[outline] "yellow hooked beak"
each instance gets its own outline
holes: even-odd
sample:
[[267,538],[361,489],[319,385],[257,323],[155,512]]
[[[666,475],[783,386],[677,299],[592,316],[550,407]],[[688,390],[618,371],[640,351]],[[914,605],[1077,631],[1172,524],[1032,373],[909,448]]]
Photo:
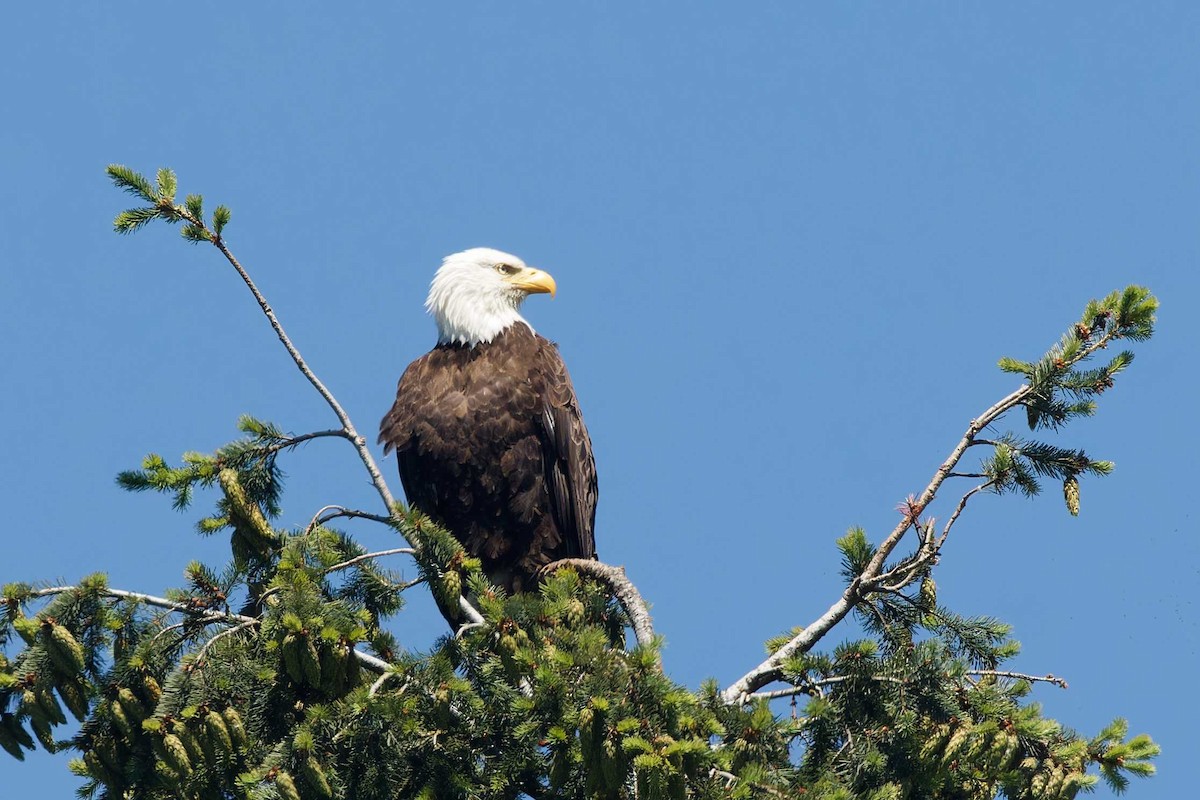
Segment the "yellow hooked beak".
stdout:
[[553,299],[556,293],[556,283],[552,276],[541,270],[534,268],[525,268],[505,279],[511,284],[517,288],[530,293],[550,293]]

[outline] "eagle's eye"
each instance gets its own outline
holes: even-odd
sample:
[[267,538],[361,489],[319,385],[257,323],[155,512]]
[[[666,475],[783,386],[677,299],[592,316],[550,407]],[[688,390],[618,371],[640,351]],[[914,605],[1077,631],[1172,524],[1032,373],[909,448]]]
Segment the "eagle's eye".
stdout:
[[503,263],[496,265],[496,269],[504,275],[512,275],[518,272],[518,268],[512,265]]

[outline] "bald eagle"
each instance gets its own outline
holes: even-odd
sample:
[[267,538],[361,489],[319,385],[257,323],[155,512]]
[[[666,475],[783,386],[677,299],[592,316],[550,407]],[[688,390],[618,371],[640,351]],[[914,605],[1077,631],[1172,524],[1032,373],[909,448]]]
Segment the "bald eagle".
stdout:
[[561,558],[595,558],[594,523],[597,495],[597,477],[591,443],[568,372],[555,344],[537,334],[518,311],[529,293],[556,293],[554,278],[511,255],[488,248],[475,248],[446,257],[432,282],[425,306],[437,323],[438,343],[432,350],[409,365],[399,381],[395,403],[381,422],[380,443],[397,454],[401,480],[409,503],[451,531],[471,555],[480,558],[488,579],[510,593],[532,589],[538,568]]

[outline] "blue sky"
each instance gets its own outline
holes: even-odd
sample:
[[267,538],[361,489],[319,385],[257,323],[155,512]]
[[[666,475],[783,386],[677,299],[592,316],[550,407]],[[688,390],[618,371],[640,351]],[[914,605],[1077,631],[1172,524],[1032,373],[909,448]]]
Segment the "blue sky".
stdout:
[[[329,428],[334,421],[280,349],[249,297],[214,250],[186,245],[167,227],[118,238],[110,222],[127,200],[104,181],[105,164],[175,168],[184,191],[233,208],[227,240],[256,277],[305,355],[365,432],[373,434],[404,366],[434,343],[434,327],[420,306],[442,255],[480,244],[514,252],[557,277],[558,299],[532,298],[526,317],[562,346],[594,440],[600,473],[599,554],[625,568],[653,604],[670,673],[693,687],[708,675],[727,685],[761,659],[763,639],[820,615],[840,592],[833,538],[860,524],[877,540],[896,522],[896,503],[921,489],[972,417],[1016,386],[995,359],[1041,355],[1091,297],[1138,282],[1162,298],[1159,331],[1093,418],[1071,426],[1059,440],[1118,463],[1110,479],[1084,481],[1081,516],[1069,517],[1054,486],[1038,501],[982,496],[957,525],[937,574],[941,599],[963,613],[990,613],[1011,623],[1025,647],[1014,668],[1066,677],[1070,690],[1038,689],[1050,714],[1090,735],[1117,714],[1164,745],[1159,778],[1134,784],[1131,797],[1183,797],[1193,783],[1199,549],[1189,495],[1197,439],[1187,409],[1196,390],[1200,175],[1200,12],[1192,3],[755,4],[666,3],[587,8],[554,3],[248,7],[218,11],[162,5],[119,11],[97,5],[22,4],[8,11],[0,42],[6,120],[1,126],[0,352],[5,366],[0,495],[7,515],[0,579],[67,579],[102,568],[115,586],[157,593],[176,583],[190,558],[218,561],[224,548],[189,532],[204,505],[180,516],[163,498],[123,494],[112,478],[151,451],[211,450],[234,436],[237,415],[248,412],[296,432]],[[349,447],[319,440],[291,458],[283,524],[302,524],[324,503],[377,503]],[[33,757],[25,764],[0,759],[4,796],[68,797],[77,783],[61,758]],[[401,641],[420,648],[441,630],[430,604],[416,600],[398,623]],[[349,526],[367,546],[396,546],[382,528]]]

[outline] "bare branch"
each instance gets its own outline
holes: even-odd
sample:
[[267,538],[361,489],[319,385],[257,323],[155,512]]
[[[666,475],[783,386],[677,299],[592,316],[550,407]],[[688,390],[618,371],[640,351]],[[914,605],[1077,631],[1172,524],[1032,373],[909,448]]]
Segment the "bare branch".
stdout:
[[[118,599],[135,601],[148,605],[187,615],[193,617],[187,622],[209,624],[223,622],[239,623],[235,627],[220,633],[202,647],[199,656],[219,637],[231,633],[237,629],[259,624],[260,619],[230,612],[216,611],[209,609],[197,609],[186,604],[147,594],[112,588],[96,589],[92,588],[82,589],[78,586],[58,586],[31,591],[27,597],[34,598],[47,597],[77,591],[84,591]],[[358,660],[366,666],[377,672],[388,669],[390,665],[386,661],[356,649],[352,652]],[[181,627],[177,625],[169,627]]]
[[[222,254],[235,270],[252,294],[277,336],[300,371],[326,402],[342,425],[342,436],[352,443],[370,477],[372,483],[399,530],[400,517],[396,511],[397,504],[370,451],[365,440],[357,431],[348,414],[329,390],[311,369],[287,334],[272,308],[249,274],[232,253],[221,236],[212,231],[202,219],[195,216],[185,207],[166,202],[167,210],[194,226],[211,234],[209,240]],[[483,622],[482,615],[462,596],[459,603],[464,616],[472,622]]]
[[[277,336],[300,371],[326,402],[342,425],[342,433],[354,446],[370,476],[375,487],[386,507],[390,510],[395,504],[395,500],[381,474],[374,459],[366,445],[366,441],[357,431],[347,413],[329,390],[310,368],[287,334],[272,308],[251,277],[229,249],[222,238],[214,234],[212,241],[233,267],[252,294]],[[205,223],[199,219],[193,218],[184,210],[186,217],[192,224],[205,227]]]
[[[322,573],[325,574],[344,569],[367,560],[391,555],[402,554],[413,555],[417,552],[412,548],[396,548],[387,550],[368,553],[363,554],[323,569]],[[414,584],[410,583],[404,586],[409,586]]]
[[[368,692],[368,696],[374,696],[390,678],[400,676],[399,672],[389,668],[384,671],[371,685]],[[403,686],[400,691],[403,692]]]
[[376,672],[382,672],[391,668],[391,664],[384,660],[357,649],[353,649],[351,653],[365,666]]
[[253,620],[251,621],[243,622],[233,627],[223,630],[212,637],[197,651],[194,663],[198,664],[202,662],[204,656],[209,649],[215,642],[224,637],[258,624],[260,620]]
[[98,589],[75,586],[60,586],[31,591],[28,597],[43,597],[77,591],[91,592],[103,596],[135,601],[191,616],[198,622],[214,621],[257,622],[256,618],[228,612],[216,611],[209,608],[199,608],[194,606],[147,594],[111,588]]
[[608,585],[630,619],[639,645],[646,646],[653,642],[654,636],[652,622],[647,605],[635,586],[627,577],[623,568],[588,559],[568,558],[553,562],[541,568],[540,572],[546,573],[565,567],[572,567],[578,571],[600,579]]
[[993,479],[976,486],[962,496],[954,511],[948,520],[941,535],[938,539],[934,551],[939,550],[946,540],[952,527],[966,506],[970,498],[977,493],[991,487],[995,482]]
[[1050,674],[1040,676],[1009,671],[991,670],[969,670],[964,674],[985,677],[999,677],[1032,682],[1045,682],[1050,683],[1064,689],[1068,689],[1068,684],[1066,680]]
[[313,432],[296,436],[285,437],[284,439],[257,452],[261,452],[267,454],[278,452],[282,450],[298,446],[300,444],[314,439],[327,437],[348,438],[346,431],[339,429],[331,429],[323,431]]
[[[980,444],[996,445],[994,441],[977,438],[981,432],[1014,407],[1024,405],[1033,390],[1029,384],[1023,384],[972,420],[963,436],[937,470],[920,496],[905,503],[905,512],[897,525],[883,541],[862,573],[854,578],[830,608],[782,647],[723,691],[722,696],[727,703],[735,703],[748,694],[778,679],[782,663],[793,654],[807,652],[830,630],[849,614],[880,575],[887,560],[922,512],[933,500],[944,481],[953,474],[955,468],[968,448]],[[1063,365],[1069,368],[1107,346],[1115,334],[1110,330]],[[951,526],[965,504],[965,497],[947,525]]]
[[853,579],[835,603],[822,615],[776,652],[724,690],[723,697],[729,703],[739,702],[740,698],[779,678],[780,667],[786,659],[797,653],[807,652],[830,630],[849,614],[862,597],[870,582],[881,574],[887,559],[913,524],[915,516],[927,507],[977,435],[1000,416],[1023,401],[1031,390],[1027,383],[1000,400],[971,422],[963,436],[937,470],[920,496],[910,504],[911,509],[881,544],[862,574]]
[[386,524],[390,526],[393,520],[388,517],[332,504],[323,507],[315,514],[309,524],[305,529],[305,534],[309,533],[318,526],[337,518],[363,518]]

